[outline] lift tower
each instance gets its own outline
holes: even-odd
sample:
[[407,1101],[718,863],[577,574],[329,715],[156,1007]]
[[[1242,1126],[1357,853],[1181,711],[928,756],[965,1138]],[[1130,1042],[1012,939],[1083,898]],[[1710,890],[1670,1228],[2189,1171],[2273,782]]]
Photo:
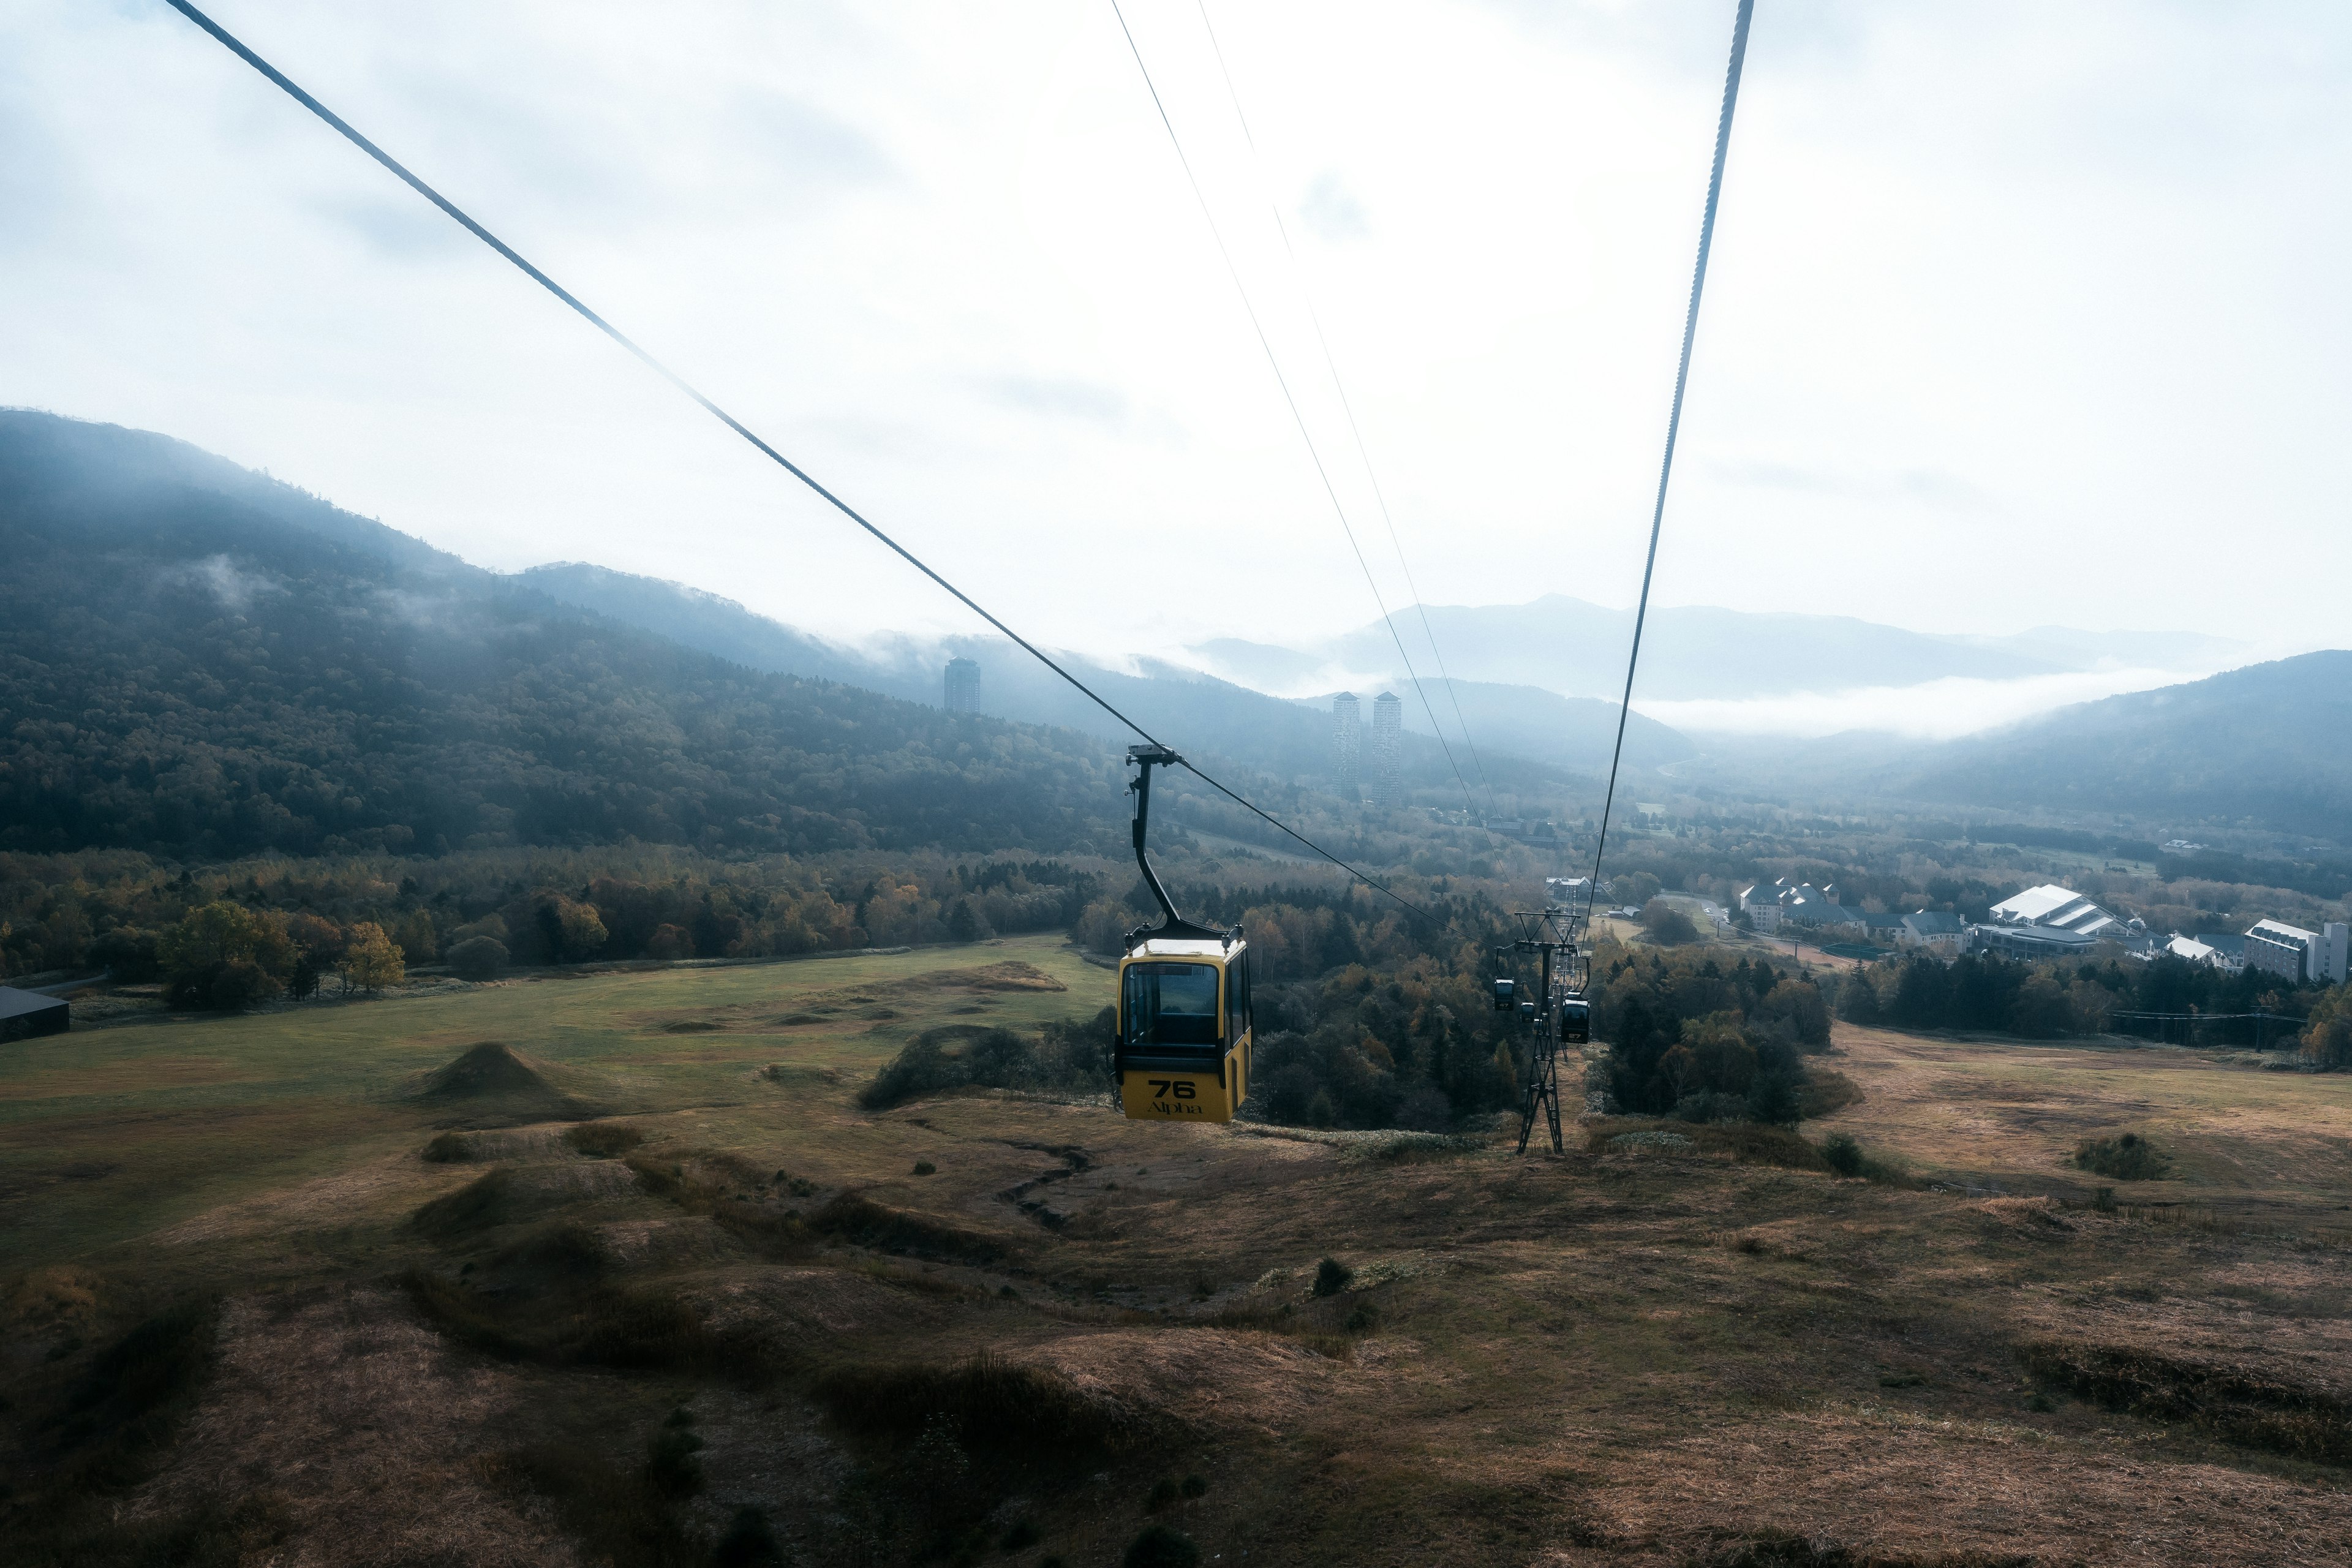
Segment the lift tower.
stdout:
[[[1496,950],[1496,1010],[1514,1012],[1533,1032],[1517,1152],[1524,1154],[1539,1110],[1546,1115],[1553,1152],[1563,1152],[1557,1055],[1561,1045],[1582,1046],[1589,1038],[1589,1005],[1586,999],[1587,962],[1580,942],[1583,915],[1560,905],[1548,904],[1539,911],[1513,911],[1520,934],[1508,948]],[[1525,953],[1537,956],[1538,972],[1534,995],[1524,995],[1517,979],[1517,959]]]

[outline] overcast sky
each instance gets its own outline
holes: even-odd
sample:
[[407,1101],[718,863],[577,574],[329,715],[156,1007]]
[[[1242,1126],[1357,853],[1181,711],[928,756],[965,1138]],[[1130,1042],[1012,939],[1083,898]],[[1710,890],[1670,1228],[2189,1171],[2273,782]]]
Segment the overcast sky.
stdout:
[[[215,0],[220,21],[1021,628],[1045,642],[1114,653],[1236,636],[1277,642],[1364,623],[1371,602],[1105,0],[987,6]],[[2352,9],[2337,5],[1759,2],[1658,578],[1660,602],[1849,614],[1922,629],[2003,633],[2039,624],[2200,628],[2286,647],[2347,641],[2352,307],[2346,289]],[[179,435],[498,569],[575,558],[687,581],[823,632],[966,627],[961,611],[158,2],[16,0],[0,9],[0,400]],[[1561,592],[1622,606],[1634,597],[1733,10],[1730,0],[1476,5],[1209,1],[1260,153],[1245,151],[1193,0],[1126,0],[1129,17],[1391,604],[1410,599],[1300,305],[1319,310],[1423,597],[1475,605]],[[1299,253],[1294,273],[1269,216],[1278,205]]]

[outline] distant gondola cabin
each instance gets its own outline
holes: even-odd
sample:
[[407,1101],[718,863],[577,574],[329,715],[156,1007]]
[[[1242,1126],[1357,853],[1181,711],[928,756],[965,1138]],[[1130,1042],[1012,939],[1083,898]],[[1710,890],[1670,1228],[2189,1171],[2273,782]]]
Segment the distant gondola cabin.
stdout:
[[1251,1064],[1250,982],[1246,943],[1238,940],[1147,937],[1137,940],[1121,961],[1114,1064],[1122,1110],[1129,1119],[1228,1122],[1247,1096]]

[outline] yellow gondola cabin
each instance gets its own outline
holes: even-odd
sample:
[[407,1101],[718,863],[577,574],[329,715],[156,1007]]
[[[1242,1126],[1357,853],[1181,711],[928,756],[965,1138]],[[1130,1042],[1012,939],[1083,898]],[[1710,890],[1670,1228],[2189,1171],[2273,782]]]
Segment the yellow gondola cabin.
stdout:
[[1165,917],[1160,926],[1130,931],[1123,944],[1115,1037],[1110,1043],[1110,1063],[1123,1113],[1131,1120],[1229,1122],[1247,1095],[1251,1064],[1250,990],[1247,946],[1238,927],[1222,931],[1186,921],[1178,913],[1146,856],[1151,769],[1183,763],[1179,754],[1157,743],[1129,747],[1129,758],[1139,773],[1129,787],[1137,798],[1131,836],[1139,868]]
[[1231,1120],[1248,1092],[1251,1054],[1250,989],[1246,943],[1234,937],[1169,937],[1154,933],[1132,942],[1121,963],[1113,1065],[1122,1110],[1129,1119],[1223,1122]]

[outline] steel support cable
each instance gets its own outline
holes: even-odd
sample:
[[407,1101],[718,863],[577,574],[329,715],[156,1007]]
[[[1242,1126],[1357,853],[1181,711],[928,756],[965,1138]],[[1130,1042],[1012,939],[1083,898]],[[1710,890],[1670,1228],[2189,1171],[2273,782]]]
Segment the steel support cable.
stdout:
[[1204,0],[1195,0],[1236,118],[1267,196],[1269,208],[1289,261],[1325,363],[1405,580],[1461,731],[1493,810],[1497,810],[1496,795],[1484,769],[1429,617],[1412,573],[1381,486],[1324,328],[1307,285],[1305,269],[1297,256],[1278,201],[1274,199],[1260,154]]
[[1223,261],[1328,496],[1387,627],[1464,795],[1465,807],[1476,814],[1466,783],[1384,602],[1325,464],[1217,223],[1118,0],[1109,2]]
[[[1122,724],[1151,744],[1162,744],[1154,736],[989,611],[626,335],[186,0],[165,2],[650,369]],[[1433,924],[1444,923],[1367,874],[1311,841],[1187,761],[1184,765],[1209,785],[1324,858]]]
[[1597,891],[1630,710],[1630,707],[1694,344],[1754,4],[1754,0],[1738,0],[1735,26],[1694,274],[1673,396],[1655,503],[1612,762],[1597,840],[1593,871],[1588,889],[1586,921],[1588,930]]

